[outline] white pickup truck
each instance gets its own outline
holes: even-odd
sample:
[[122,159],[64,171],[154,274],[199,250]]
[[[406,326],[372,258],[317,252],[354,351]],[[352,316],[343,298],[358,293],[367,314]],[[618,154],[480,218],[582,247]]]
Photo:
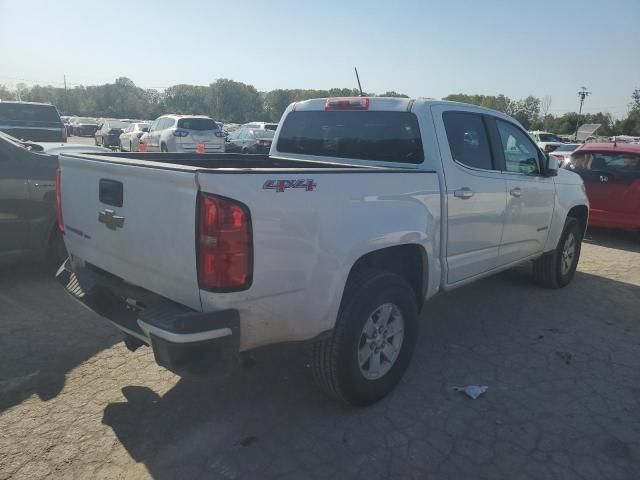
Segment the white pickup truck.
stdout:
[[557,168],[557,160],[544,154],[516,121],[498,112],[469,105],[424,99],[340,98],[303,101],[289,105],[277,129],[269,155],[197,154],[61,154],[58,181],[59,220],[70,256],[58,273],[59,280],[74,297],[114,323],[125,335],[128,348],[150,345],[159,364],[180,374],[225,372],[256,347],[280,342],[312,341],[313,374],[328,393],[355,406],[371,403],[386,395],[404,374],[416,343],[419,313],[431,296],[531,260],[538,283],[551,288],[565,287],[573,278],[588,217],[588,203],[580,176]]

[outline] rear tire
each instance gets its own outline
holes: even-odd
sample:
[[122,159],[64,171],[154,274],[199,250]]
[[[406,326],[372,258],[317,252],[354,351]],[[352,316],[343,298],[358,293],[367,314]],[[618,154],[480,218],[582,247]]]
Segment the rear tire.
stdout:
[[555,250],[534,261],[533,268],[533,273],[535,281],[540,285],[547,288],[556,289],[564,287],[570,283],[574,276],[579,260],[583,235],[582,227],[578,221],[572,217],[568,217],[565,223],[565,227]]
[[133,152],[132,143],[130,140],[129,147],[129,152]]
[[161,144],[161,152],[163,152],[167,153],[168,152],[168,148],[165,143]]
[[313,345],[312,356],[312,367],[315,380],[329,395],[354,406],[363,406],[376,402],[388,394],[401,379],[408,366],[414,350],[418,329],[418,308],[415,293],[410,285],[399,275],[379,270],[365,270],[349,281],[345,291],[335,327],[331,337],[316,341]]

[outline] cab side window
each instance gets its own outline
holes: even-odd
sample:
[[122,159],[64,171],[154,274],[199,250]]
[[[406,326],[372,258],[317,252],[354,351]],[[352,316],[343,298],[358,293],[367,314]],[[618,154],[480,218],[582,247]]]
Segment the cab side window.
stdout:
[[452,111],[443,113],[443,119],[448,141],[453,159],[457,162],[469,167],[487,170],[494,169],[492,156],[485,124],[482,115],[469,112],[462,112]]
[[536,146],[528,136],[524,132],[514,125],[504,121],[496,119],[496,123],[502,145],[501,144],[505,159],[505,169],[507,172],[531,175],[540,173],[539,160],[539,152]]

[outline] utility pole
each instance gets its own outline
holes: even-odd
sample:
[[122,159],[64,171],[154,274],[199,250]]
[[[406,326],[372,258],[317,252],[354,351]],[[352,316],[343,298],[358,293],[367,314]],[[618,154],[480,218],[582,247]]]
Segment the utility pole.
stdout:
[[577,140],[577,135],[580,123],[580,118],[583,105],[583,103],[586,97],[592,93],[588,91],[587,91],[586,87],[582,86],[580,90],[578,91],[578,95],[580,99],[580,103],[578,116],[576,125],[576,129],[574,137],[574,140]]
[[68,110],[69,103],[68,98],[67,85],[66,78],[66,74],[63,75],[65,94],[65,113],[70,113],[66,110]]

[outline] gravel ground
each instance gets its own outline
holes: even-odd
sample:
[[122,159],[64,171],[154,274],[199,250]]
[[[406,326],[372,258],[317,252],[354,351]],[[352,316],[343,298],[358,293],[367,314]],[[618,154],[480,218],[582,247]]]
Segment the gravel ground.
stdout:
[[[325,397],[312,383],[304,345],[288,345],[259,351],[257,365],[224,382],[190,382],[157,367],[148,348],[127,352],[116,329],[69,299],[55,281],[33,265],[0,269],[0,479],[77,478],[205,478],[224,479],[253,478],[386,478],[638,479],[640,464],[640,242],[624,234],[596,230],[586,244],[575,281],[564,290],[552,291],[533,287],[526,268],[516,269],[432,299],[426,306],[416,353],[407,375],[391,396],[370,408],[350,409]],[[465,384],[489,385],[488,393],[474,401],[452,389]]]

